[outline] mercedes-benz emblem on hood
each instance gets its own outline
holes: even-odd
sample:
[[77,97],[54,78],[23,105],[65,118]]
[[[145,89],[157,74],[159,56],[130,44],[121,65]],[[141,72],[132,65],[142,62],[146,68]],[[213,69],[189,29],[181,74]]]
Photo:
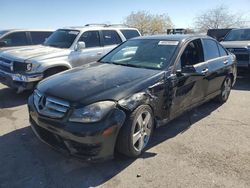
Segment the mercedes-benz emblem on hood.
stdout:
[[38,106],[39,110],[43,110],[45,108],[46,104],[46,97],[45,96],[41,96],[41,97],[38,102]]

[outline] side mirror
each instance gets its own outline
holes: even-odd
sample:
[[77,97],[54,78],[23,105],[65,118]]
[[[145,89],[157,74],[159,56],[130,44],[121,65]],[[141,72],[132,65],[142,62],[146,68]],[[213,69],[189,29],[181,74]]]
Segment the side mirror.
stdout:
[[221,39],[220,37],[218,41],[220,42],[224,41],[224,37],[221,37]]
[[195,74],[196,72],[195,68],[193,68],[195,67],[191,65],[187,65],[181,68],[181,70],[179,69],[180,70],[176,70],[176,74],[177,76],[181,76]]
[[85,48],[86,48],[86,46],[85,42],[79,41],[81,42],[77,42],[75,49],[77,51],[79,51]]
[[5,41],[0,41],[0,47],[3,47],[7,45],[7,42]]

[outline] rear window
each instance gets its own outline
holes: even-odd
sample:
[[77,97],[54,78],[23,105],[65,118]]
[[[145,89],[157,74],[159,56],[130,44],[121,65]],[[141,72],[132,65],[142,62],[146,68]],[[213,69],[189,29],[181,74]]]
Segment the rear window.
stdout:
[[49,37],[52,33],[53,32],[30,32],[32,40],[32,43],[35,44],[41,44],[45,42],[45,39]]
[[205,59],[206,61],[212,59],[220,57],[220,56],[217,44],[215,41],[208,39],[204,39],[203,41],[204,47],[203,45]]
[[120,37],[116,31],[112,30],[103,30],[102,33],[103,33],[103,37],[104,45],[111,45],[120,44],[122,42]]
[[127,40],[131,38],[137,37],[140,36],[139,32],[136,30],[121,30],[122,33]]

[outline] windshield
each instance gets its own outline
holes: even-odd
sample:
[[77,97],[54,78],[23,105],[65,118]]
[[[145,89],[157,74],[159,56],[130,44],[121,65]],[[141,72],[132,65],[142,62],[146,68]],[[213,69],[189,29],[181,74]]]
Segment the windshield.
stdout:
[[79,31],[77,30],[65,30],[61,29],[56,31],[45,41],[44,45],[47,46],[49,46],[61,48],[70,48],[78,34],[79,34]]
[[152,39],[137,39],[135,40],[130,40],[124,43],[112,51],[107,55],[100,60],[100,62],[106,63],[110,63],[127,66],[138,67],[143,68],[158,69],[162,69],[168,65],[169,65],[171,59],[178,44],[178,41],[168,41]]
[[0,30],[0,37],[6,33],[10,31],[8,30]]
[[238,30],[233,30],[230,32],[228,34],[225,38],[224,41],[246,41],[250,40],[250,29],[240,29]]

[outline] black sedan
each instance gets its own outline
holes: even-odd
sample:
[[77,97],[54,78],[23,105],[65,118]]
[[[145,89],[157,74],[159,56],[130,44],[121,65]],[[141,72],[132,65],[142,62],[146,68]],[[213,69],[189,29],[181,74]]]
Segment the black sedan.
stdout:
[[34,93],[30,96],[28,104],[31,126],[37,136],[44,142],[57,149],[88,160],[97,160],[111,158],[115,150],[130,157],[137,157],[145,150],[149,142],[154,128],[163,125],[184,112],[214,98],[221,103],[227,102],[231,89],[236,79],[236,61],[235,56],[228,52],[216,41],[210,37],[202,36],[177,35],[169,36],[152,36],[135,38],[123,43],[98,61],[90,64],[55,75],[39,83]]

